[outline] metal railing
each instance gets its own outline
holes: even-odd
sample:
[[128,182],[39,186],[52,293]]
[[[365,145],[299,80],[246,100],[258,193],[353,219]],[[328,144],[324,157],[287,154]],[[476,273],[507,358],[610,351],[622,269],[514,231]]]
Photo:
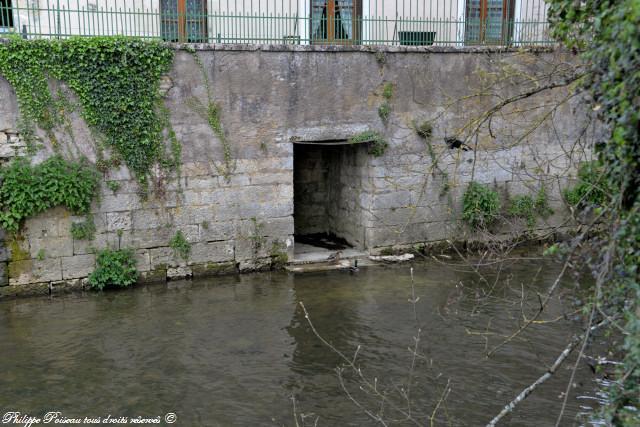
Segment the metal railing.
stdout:
[[475,45],[541,45],[554,43],[548,33],[547,5],[541,0],[136,0],[0,0],[0,32],[17,32],[28,38],[65,38],[71,36],[94,36],[121,35],[180,42],[286,44],[438,45],[462,46]]

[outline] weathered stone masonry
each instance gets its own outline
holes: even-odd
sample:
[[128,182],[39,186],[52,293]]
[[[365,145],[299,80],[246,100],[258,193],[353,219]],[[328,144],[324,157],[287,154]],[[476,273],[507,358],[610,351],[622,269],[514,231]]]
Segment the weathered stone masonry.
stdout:
[[[460,221],[461,195],[470,179],[498,186],[504,196],[533,193],[544,180],[555,215],[535,225],[540,231],[559,224],[565,211],[559,194],[582,150],[567,151],[567,146],[587,136],[585,113],[572,102],[564,103],[539,129],[523,137],[529,118],[506,117],[493,123],[492,137],[481,133],[477,151],[450,150],[443,140],[492,103],[482,98],[451,106],[450,100],[476,91],[478,73],[498,73],[506,67],[537,71],[574,58],[559,52],[526,53],[391,47],[382,52],[383,58],[364,47],[228,46],[198,46],[197,52],[207,72],[232,152],[231,176],[223,176],[223,147],[205,120],[188,105],[191,98],[207,102],[201,71],[188,51],[177,50],[172,72],[163,83],[172,124],[182,148],[181,179],[164,183],[164,192],[141,201],[136,183],[124,167],[106,172],[99,199],[92,208],[97,231],[95,241],[75,241],[70,234],[71,223],[81,220],[60,207],[27,220],[17,237],[5,235],[0,257],[0,297],[22,293],[45,293],[79,286],[94,267],[93,247],[134,247],[143,280],[163,280],[167,277],[250,270],[268,265],[274,251],[283,248],[293,257],[295,204],[297,232],[332,231],[358,247],[375,253],[383,247],[449,240],[479,239]],[[330,153],[321,147],[298,163],[294,162],[294,141],[344,140],[368,128],[383,133],[390,147],[379,159],[368,154],[365,146],[336,148]],[[6,81],[0,77],[0,156],[5,159],[25,154],[17,130],[18,109],[14,93]],[[72,117],[75,140],[62,142],[62,153],[67,156],[83,155],[94,161],[96,156],[90,134],[76,112]],[[188,262],[175,257],[168,243],[177,230],[182,230],[193,247]],[[436,168],[424,140],[417,136],[411,123],[431,119],[434,129],[431,144],[438,159]],[[389,123],[385,125],[377,114],[386,82],[394,86]],[[558,89],[525,101],[530,106],[563,98],[565,93]],[[300,189],[307,179],[309,191],[294,202],[294,175]],[[316,158],[317,177],[311,169],[294,171]],[[46,146],[33,160],[40,161],[54,152]],[[502,231],[507,234],[523,227],[503,223]],[[120,187],[115,193],[106,186],[107,181],[119,181]],[[503,96],[515,90],[504,86]]]

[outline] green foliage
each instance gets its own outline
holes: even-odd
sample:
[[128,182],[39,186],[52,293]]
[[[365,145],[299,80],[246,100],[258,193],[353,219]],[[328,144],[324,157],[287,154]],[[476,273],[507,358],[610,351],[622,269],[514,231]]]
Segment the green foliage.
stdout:
[[88,212],[91,202],[98,187],[98,173],[85,161],[75,162],[67,161],[57,155],[36,166],[31,166],[29,162],[24,159],[16,159],[7,166],[0,170],[0,224],[4,229],[14,232],[18,230],[23,220],[53,207],[64,206],[76,214],[83,214]]
[[378,114],[381,120],[385,123],[387,123],[389,116],[390,116],[391,108],[390,104],[386,101],[379,106],[378,110]]
[[38,261],[42,261],[45,259],[46,255],[45,250],[43,249],[39,249],[39,250],[37,253],[36,258]]
[[273,242],[272,247],[270,252],[271,264],[271,269],[280,269],[284,267],[288,262],[288,255],[286,251],[286,247],[284,243],[277,240]]
[[535,210],[535,205],[534,201],[532,197],[528,195],[519,195],[511,198],[511,203],[508,209],[508,213],[513,216],[525,219],[528,226],[533,227],[536,221]]
[[92,215],[88,215],[86,219],[81,222],[73,223],[71,227],[71,234],[74,239],[79,240],[93,240],[95,235],[96,229],[93,219]]
[[575,186],[564,191],[564,197],[568,204],[575,207],[583,207],[591,205],[601,206],[605,205],[609,196],[606,187],[604,171],[602,165],[596,161],[586,162],[580,165],[578,173],[578,180]]
[[131,249],[121,249],[119,250],[105,249],[98,252],[96,262],[96,268],[90,275],[88,279],[89,285],[94,289],[102,290],[106,287],[112,286],[117,287],[126,287],[136,282],[138,275],[134,251]]
[[386,82],[383,87],[382,95],[386,100],[390,100],[393,96],[394,92],[394,88],[392,83],[390,82]]
[[433,126],[431,122],[426,120],[419,123],[421,124],[415,124],[414,122],[414,127],[416,132],[421,138],[426,139],[430,139],[433,133]]
[[231,165],[232,160],[231,147],[224,131],[220,118],[220,105],[213,100],[211,87],[208,75],[200,58],[194,50],[187,50],[192,56],[201,72],[207,96],[207,105],[205,106],[196,98],[192,98],[188,101],[193,110],[200,114],[206,120],[210,127],[221,142],[223,149],[223,157],[225,166],[221,173],[229,182],[232,168]]
[[535,198],[534,203],[534,207],[536,211],[541,217],[546,218],[554,212],[549,205],[548,197],[547,196],[546,189],[543,184],[538,191]]
[[191,244],[187,240],[181,230],[178,230],[170,241],[169,246],[173,249],[175,257],[179,257],[186,261],[189,257],[191,250]]
[[370,144],[368,152],[375,157],[379,157],[382,156],[388,147],[388,143],[380,133],[375,131],[365,131],[354,136],[347,141],[352,144],[358,143],[362,143],[366,142]]
[[107,181],[106,184],[109,189],[114,193],[115,193],[119,190],[121,185],[119,181]]
[[463,212],[462,219],[474,228],[483,228],[492,224],[498,219],[501,206],[498,192],[485,185],[480,184],[476,182],[471,182],[468,187],[463,196]]
[[536,195],[535,198],[529,195],[518,195],[512,198],[507,212],[511,215],[526,220],[528,227],[532,227],[535,225],[537,216],[545,217],[549,215],[552,211],[549,206],[544,186],[542,186]]
[[150,167],[161,159],[163,152],[161,122],[158,118],[155,110],[159,97],[158,85],[160,77],[169,70],[173,56],[172,50],[162,44],[129,37],[98,37],[84,38],[76,37],[60,40],[23,40],[13,36],[8,43],[0,45],[0,72],[13,86],[17,95],[22,118],[27,128],[35,123],[46,131],[51,131],[60,121],[59,113],[56,109],[47,85],[48,75],[67,83],[78,97],[82,108],[82,115],[88,125],[99,132],[104,138],[104,142],[115,150],[142,183],[146,182]]
[[606,284],[593,303],[598,305],[598,311],[612,317],[621,316],[624,320],[615,324],[623,329],[624,344],[617,349],[625,355],[618,373],[619,381],[613,381],[609,390],[611,402],[602,409],[608,424],[622,426],[640,426],[640,317],[640,162],[640,109],[637,102],[640,89],[640,4],[637,0],[589,0],[578,2],[571,0],[550,0],[549,18],[554,37],[570,48],[579,51],[585,65],[585,74],[578,83],[590,93],[594,109],[609,132],[608,141],[595,145],[602,171],[599,178],[590,179],[580,192],[570,193],[568,200],[576,204],[581,200],[602,205],[599,209],[609,232],[601,247],[601,258],[592,263],[601,267],[594,269],[594,276],[603,277]]

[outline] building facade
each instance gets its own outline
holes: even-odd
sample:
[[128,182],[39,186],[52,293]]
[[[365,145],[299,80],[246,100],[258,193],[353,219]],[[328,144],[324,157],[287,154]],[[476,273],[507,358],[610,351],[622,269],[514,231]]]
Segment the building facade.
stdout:
[[548,33],[547,6],[543,0],[133,0],[0,0],[0,32],[18,32],[27,37],[65,37],[73,35],[122,35],[161,39],[174,42],[284,44],[444,45],[457,46],[482,45],[528,45],[552,43]]

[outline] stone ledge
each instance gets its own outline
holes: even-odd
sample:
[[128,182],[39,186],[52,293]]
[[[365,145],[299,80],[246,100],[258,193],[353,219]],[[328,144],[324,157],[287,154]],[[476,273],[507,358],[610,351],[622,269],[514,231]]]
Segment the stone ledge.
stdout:
[[304,45],[282,44],[255,44],[233,43],[194,43],[190,44],[180,43],[166,43],[176,50],[197,51],[244,51],[267,52],[324,52],[328,53],[343,52],[351,52],[374,53],[378,52],[391,53],[478,53],[482,54],[491,53],[523,52],[534,53],[546,53],[562,49],[554,45],[518,47],[488,46],[410,46],[388,45]]

